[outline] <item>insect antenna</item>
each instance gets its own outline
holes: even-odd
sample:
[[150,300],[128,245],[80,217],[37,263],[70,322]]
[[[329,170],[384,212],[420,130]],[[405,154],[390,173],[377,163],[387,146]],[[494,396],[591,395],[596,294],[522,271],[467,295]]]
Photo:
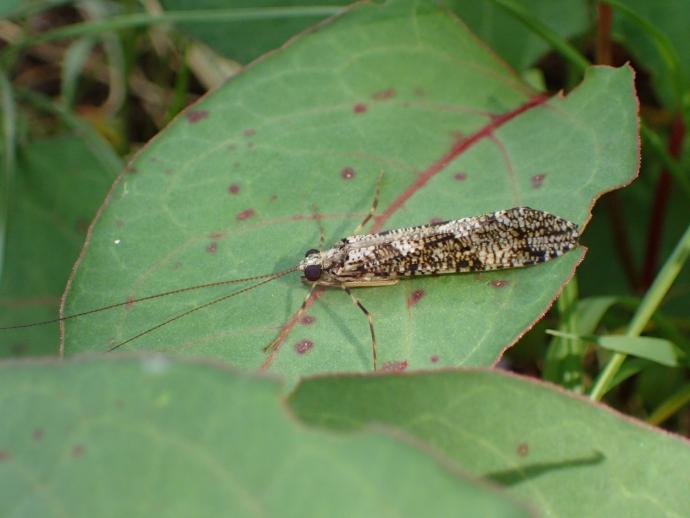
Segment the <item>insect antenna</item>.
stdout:
[[[133,336],[124,341],[110,347],[107,351],[110,352],[164,326],[199,310],[203,309],[221,302],[256,288],[285,275],[297,271],[297,267],[274,274],[268,278],[250,286],[238,290],[187,310]],[[264,277],[259,275],[259,278]]]
[[[168,296],[190,291],[208,288],[253,281],[262,279],[266,279],[266,282],[283,276],[298,270],[297,266],[290,269],[275,273],[214,282],[176,289],[172,290],[112,304],[89,310],[64,316],[57,318],[43,321],[0,327],[0,330],[8,330],[32,327],[56,323],[88,315],[105,311],[134,303],[147,301]],[[255,287],[264,283],[255,284]]]

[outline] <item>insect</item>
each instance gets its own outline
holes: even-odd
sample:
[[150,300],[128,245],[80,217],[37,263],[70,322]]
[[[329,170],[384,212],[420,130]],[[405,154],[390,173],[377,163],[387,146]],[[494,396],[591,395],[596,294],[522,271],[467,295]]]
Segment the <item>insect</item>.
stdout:
[[[390,286],[407,277],[468,272],[480,272],[529,266],[557,258],[578,245],[579,229],[576,224],[547,212],[527,207],[517,207],[488,213],[484,215],[368,234],[357,234],[375,214],[379,192],[378,188],[370,211],[352,236],[343,239],[330,248],[323,250],[310,249],[295,267],[280,272],[183,288],[110,305],[48,321],[2,328],[9,329],[58,322],[130,304],[209,287],[257,281],[253,284],[194,307],[109,348],[111,351],[178,319],[294,272],[301,272],[303,281],[310,284],[311,288],[293,320],[298,320],[304,311],[315,287],[334,287],[343,289],[368,319],[372,347],[373,367],[377,370],[377,343],[372,315],[352,292],[350,288]],[[285,337],[282,333],[264,348],[266,352],[274,351]],[[320,236],[323,243],[323,228]]]

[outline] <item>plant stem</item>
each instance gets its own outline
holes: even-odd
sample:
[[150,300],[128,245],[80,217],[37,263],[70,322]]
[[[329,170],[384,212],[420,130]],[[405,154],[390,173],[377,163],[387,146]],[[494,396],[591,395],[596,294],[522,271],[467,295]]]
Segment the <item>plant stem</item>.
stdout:
[[[632,319],[626,332],[626,336],[639,336],[662,301],[690,254],[690,226],[688,226],[674,250],[656,277],[653,283],[645,294]],[[597,379],[590,394],[591,400],[600,400],[608,390],[610,382],[616,374],[628,355],[621,353],[616,353],[610,359],[608,363]]]

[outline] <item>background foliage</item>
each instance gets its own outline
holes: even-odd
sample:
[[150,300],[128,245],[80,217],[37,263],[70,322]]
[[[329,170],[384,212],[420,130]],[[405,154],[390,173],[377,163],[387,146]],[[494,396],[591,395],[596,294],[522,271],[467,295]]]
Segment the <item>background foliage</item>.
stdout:
[[[415,514],[473,508],[476,514],[576,514],[605,502],[612,513],[679,514],[687,508],[687,442],[641,424],[643,420],[685,436],[690,428],[688,275],[682,268],[690,250],[687,132],[690,100],[686,2],[499,0],[481,2],[393,0],[346,5],[336,2],[255,2],[166,0],[157,2],[8,2],[0,6],[2,132],[0,326],[53,319],[67,283],[66,314],[174,288],[290,268],[305,250],[318,245],[321,225],[328,244],[349,233],[369,209],[379,171],[384,170],[378,229],[472,215],[522,204],[551,211],[586,226],[582,249],[536,269],[420,280],[358,293],[376,318],[382,374],[301,379],[308,374],[372,370],[366,322],[343,293],[322,292],[299,323],[290,320],[306,293],[295,276],[283,278],[240,297],[173,322],[120,348],[173,355],[137,357],[99,354],[157,323],[237,289],[231,286],[182,294],[66,322],[62,339],[58,324],[0,331],[1,379],[0,494],[4,515],[89,514],[106,505],[114,513],[212,514],[233,504],[240,513]],[[268,359],[260,349],[290,322],[279,353]],[[286,388],[250,373],[257,368],[281,374]],[[606,195],[589,214],[597,197],[636,178],[627,188]],[[96,354],[88,360],[56,358],[85,351]],[[591,401],[601,399],[631,419]],[[199,355],[225,362],[199,364]],[[497,361],[513,375],[490,369]],[[472,365],[486,370],[447,370]],[[541,319],[560,291],[555,308]]]

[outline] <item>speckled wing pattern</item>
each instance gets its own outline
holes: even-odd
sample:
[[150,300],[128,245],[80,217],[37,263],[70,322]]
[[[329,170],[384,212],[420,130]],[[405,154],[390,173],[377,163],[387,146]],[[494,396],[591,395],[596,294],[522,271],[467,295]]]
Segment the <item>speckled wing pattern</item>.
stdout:
[[393,279],[408,276],[468,272],[478,272],[527,266],[544,262],[562,255],[578,245],[579,231],[576,224],[546,212],[526,207],[516,207],[479,216],[431,224],[385,231],[375,234],[351,236],[342,240],[332,251],[338,251],[328,272],[330,279],[347,282],[360,280]]

